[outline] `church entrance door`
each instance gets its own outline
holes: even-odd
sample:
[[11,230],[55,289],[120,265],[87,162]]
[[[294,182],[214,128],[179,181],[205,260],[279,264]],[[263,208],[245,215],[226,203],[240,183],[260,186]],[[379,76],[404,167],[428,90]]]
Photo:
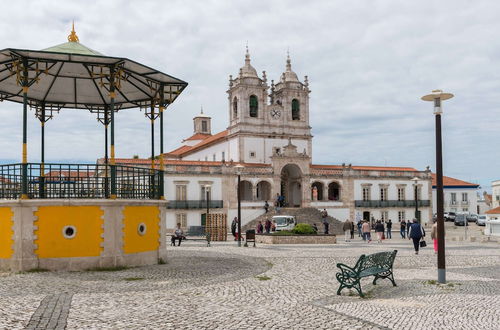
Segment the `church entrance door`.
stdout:
[[293,164],[289,164],[284,166],[281,172],[281,193],[285,199],[285,204],[289,207],[301,207],[302,201],[302,173],[300,169],[297,165]]

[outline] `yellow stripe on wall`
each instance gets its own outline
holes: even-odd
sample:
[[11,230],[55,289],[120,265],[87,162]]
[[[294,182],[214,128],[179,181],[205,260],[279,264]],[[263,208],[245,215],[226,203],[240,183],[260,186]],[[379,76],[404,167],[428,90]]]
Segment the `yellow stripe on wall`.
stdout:
[[10,207],[0,207],[0,258],[4,259],[8,259],[12,257],[13,253],[12,247],[14,243],[13,236],[14,236],[14,232],[12,228],[14,224],[13,221],[13,213]]

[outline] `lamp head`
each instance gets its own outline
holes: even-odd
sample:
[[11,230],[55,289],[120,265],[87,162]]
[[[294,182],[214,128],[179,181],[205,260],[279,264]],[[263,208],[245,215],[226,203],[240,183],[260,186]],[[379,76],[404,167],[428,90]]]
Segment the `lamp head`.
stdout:
[[441,89],[437,89],[432,91],[432,93],[421,97],[422,100],[427,101],[433,101],[434,103],[434,114],[442,114],[441,100],[442,101],[452,98],[454,95],[450,93],[444,93]]
[[414,178],[410,180],[413,181],[414,185],[416,185],[420,179],[418,177],[414,177]]
[[236,164],[238,165],[234,166],[235,170],[237,175],[241,175],[242,171],[244,167],[244,166],[240,164]]

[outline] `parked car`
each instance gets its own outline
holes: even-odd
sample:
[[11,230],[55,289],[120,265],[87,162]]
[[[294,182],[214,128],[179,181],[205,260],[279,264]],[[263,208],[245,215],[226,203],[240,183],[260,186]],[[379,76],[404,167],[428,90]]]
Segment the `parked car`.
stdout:
[[467,217],[467,221],[470,222],[477,222],[477,218],[478,218],[477,214],[468,214]]
[[295,218],[294,216],[284,215],[277,215],[279,216],[274,216],[272,217],[272,221],[276,223],[276,231],[291,230],[294,228],[297,223]]
[[456,216],[456,213],[454,212],[446,212],[445,211],[444,216],[445,221],[454,221]]
[[454,221],[454,225],[457,226],[463,226],[468,225],[467,220],[467,214],[456,214]]
[[476,224],[480,226],[485,226],[485,223],[487,219],[486,215],[478,215],[477,218]]

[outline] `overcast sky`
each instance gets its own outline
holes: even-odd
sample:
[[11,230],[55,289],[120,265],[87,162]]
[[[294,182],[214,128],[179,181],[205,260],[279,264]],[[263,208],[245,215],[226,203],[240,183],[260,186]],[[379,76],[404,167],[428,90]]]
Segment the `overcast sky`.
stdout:
[[[491,180],[500,179],[500,38],[500,3],[493,1],[274,1],[185,1],[18,1],[3,1],[0,13],[0,48],[42,49],[65,42],[73,19],[81,43],[104,54],[130,58],[187,81],[190,85],[168,110],[165,129],[166,151],[177,147],[182,139],[192,134],[192,117],[198,113],[201,105],[212,118],[213,132],[225,129],[228,124],[227,86],[229,73],[236,76],[244,61],[245,44],[248,40],[253,65],[259,73],[266,69],[268,79],[278,80],[285,68],[286,52],[290,48],[293,69],[301,79],[308,74],[310,83],[310,119],[313,132],[313,162],[317,164],[337,164],[409,166],[422,170],[428,165],[435,169],[434,120],[432,105],[419,99],[436,87],[454,93],[456,97],[443,103],[444,175],[478,183],[489,191]],[[103,155],[103,128],[88,111],[65,110],[46,125],[46,161],[94,161]],[[149,122],[138,109],[117,113],[116,157],[149,156]],[[3,101],[0,105],[0,162],[20,161],[22,105]],[[39,161],[39,123],[31,112],[29,118],[29,161]]]

